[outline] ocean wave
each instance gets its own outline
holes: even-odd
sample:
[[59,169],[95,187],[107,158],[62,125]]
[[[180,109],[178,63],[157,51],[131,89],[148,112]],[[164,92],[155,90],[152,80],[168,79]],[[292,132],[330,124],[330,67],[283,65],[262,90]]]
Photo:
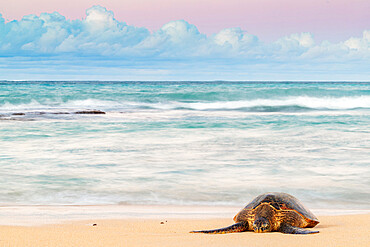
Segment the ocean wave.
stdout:
[[0,112],[58,112],[62,111],[69,112],[79,111],[89,109],[111,112],[116,112],[130,110],[143,110],[147,109],[156,110],[184,110],[207,111],[240,111],[263,112],[296,112],[312,110],[341,110],[364,109],[370,109],[370,96],[338,97],[312,97],[301,96],[297,97],[290,97],[275,99],[260,99],[232,101],[222,101],[184,102],[179,101],[161,102],[143,102],[100,100],[96,99],[74,100],[63,102],[54,101],[40,102],[33,100],[28,103],[17,104],[13,104],[6,102],[0,105]]
[[264,99],[236,101],[222,102],[198,103],[191,103],[184,105],[184,107],[188,106],[192,109],[197,110],[223,110],[253,109],[257,111],[262,110],[267,110],[269,109],[274,110],[281,108],[282,110],[297,109],[295,110],[303,109],[307,109],[340,110],[362,108],[370,108],[370,96],[360,96],[356,97],[325,98],[305,97],[292,97],[280,99]]
[[0,104],[0,112],[44,112],[49,113],[53,112],[53,113],[62,111],[63,112],[69,113],[82,110],[89,109],[112,109],[122,107],[120,103],[112,101],[108,101],[93,99],[88,99],[84,100],[72,100],[64,102],[58,101],[48,101],[40,102],[36,100],[32,100],[27,103],[14,104],[7,102]]

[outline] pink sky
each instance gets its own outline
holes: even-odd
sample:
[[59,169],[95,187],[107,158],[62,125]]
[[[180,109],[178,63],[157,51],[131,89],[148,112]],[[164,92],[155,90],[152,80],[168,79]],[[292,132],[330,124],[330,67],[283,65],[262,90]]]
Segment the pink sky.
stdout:
[[352,36],[361,36],[363,30],[370,29],[370,0],[364,0],[231,0],[62,0],[0,0],[0,12],[6,20],[20,19],[27,14],[39,14],[43,12],[52,12],[56,11],[70,19],[84,18],[86,9],[94,5],[100,5],[114,12],[115,18],[131,25],[147,27],[151,30],[159,29],[164,24],[174,20],[183,19],[197,26],[201,32],[209,34],[217,32],[224,28],[235,27],[240,27],[264,40],[270,41],[292,33],[303,32],[312,32],[317,40],[324,40],[337,41],[346,39]]

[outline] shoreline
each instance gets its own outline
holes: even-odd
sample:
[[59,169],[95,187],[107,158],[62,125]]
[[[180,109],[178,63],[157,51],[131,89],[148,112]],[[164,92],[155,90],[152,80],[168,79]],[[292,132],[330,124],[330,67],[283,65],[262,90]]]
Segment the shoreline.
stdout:
[[328,247],[356,247],[367,246],[370,241],[369,231],[370,227],[368,223],[370,219],[370,213],[360,215],[319,216],[320,224],[312,229],[317,229],[321,233],[305,235],[283,234],[278,232],[268,233],[259,233],[247,232],[227,234],[190,234],[190,230],[212,229],[227,226],[233,223],[232,218],[210,218],[206,219],[172,218],[165,217],[161,218],[101,219],[89,219],[65,222],[61,224],[51,224],[35,226],[6,226],[0,225],[0,246],[71,246],[88,247],[95,246],[156,247],[169,247],[176,246],[180,247],[209,246],[221,247],[228,246],[264,246],[284,247],[289,246]]
[[[195,205],[191,206],[177,205],[4,205],[0,207],[0,225],[5,226],[38,226],[52,224],[64,224],[65,222],[91,220],[108,220],[112,219],[119,220],[128,220],[126,219],[138,220],[145,219],[154,220],[166,218],[171,219],[205,220],[212,219],[231,219],[245,206],[213,206]],[[345,209],[309,209],[317,216],[336,216],[359,215],[370,215],[370,210],[361,210],[357,209],[351,210]]]

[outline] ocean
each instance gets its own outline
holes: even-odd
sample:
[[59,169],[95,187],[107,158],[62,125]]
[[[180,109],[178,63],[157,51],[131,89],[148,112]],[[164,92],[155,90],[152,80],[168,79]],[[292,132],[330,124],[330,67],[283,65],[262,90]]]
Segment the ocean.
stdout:
[[0,81],[0,205],[213,205],[236,206],[244,205],[258,194],[271,191],[285,192],[294,195],[310,208],[370,209],[370,82],[229,82],[225,81],[205,82],[110,82],[101,81],[81,82],[16,82]]

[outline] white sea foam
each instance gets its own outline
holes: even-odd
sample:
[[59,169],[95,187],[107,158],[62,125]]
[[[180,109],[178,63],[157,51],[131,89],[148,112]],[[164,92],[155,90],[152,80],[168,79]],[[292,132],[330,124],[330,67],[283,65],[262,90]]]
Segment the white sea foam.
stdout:
[[[165,102],[158,102],[148,103],[144,102],[120,101],[122,102],[95,99],[75,100],[71,100],[66,102],[50,101],[46,103],[42,103],[35,100],[25,104],[11,104],[7,102],[0,106],[0,112],[23,111],[42,111],[65,110],[96,109],[110,111],[117,111],[141,109],[150,109],[167,110],[184,109],[205,111],[208,110],[228,110],[251,109],[260,107],[298,107],[320,110],[347,110],[361,108],[370,109],[370,96],[336,97],[322,97],[324,98],[300,96],[298,97],[290,97],[275,99],[261,99],[232,101],[202,102],[181,102],[177,101]],[[280,109],[284,112],[284,108]],[[253,110],[258,111],[258,109]]]
[[211,103],[196,103],[182,104],[181,106],[185,107],[189,106],[191,108],[199,110],[226,109],[232,109],[249,108],[263,106],[269,107],[290,106],[297,106],[309,108],[314,109],[335,109],[342,110],[346,109],[363,108],[370,108],[370,96],[343,97],[335,98],[325,98],[307,97],[301,96],[299,97],[289,97],[282,99],[261,99],[246,101],[213,102]]
[[366,163],[369,159],[365,148],[368,144],[368,133],[359,132],[361,125],[353,132],[312,127],[290,128],[283,130],[268,129],[266,125],[248,130],[243,128],[213,129],[189,129],[175,128],[157,129],[153,127],[139,131],[143,126],[128,128],[124,122],[119,121],[106,126],[95,122],[76,122],[52,123],[40,125],[36,122],[24,124],[9,125],[12,138],[8,139],[3,135],[0,171],[3,177],[3,188],[0,194],[1,201],[9,203],[34,204],[117,204],[122,202],[131,204],[236,205],[245,203],[257,194],[269,191],[284,191],[295,195],[311,207],[330,207],[334,202],[336,208],[345,208],[347,203],[357,204],[357,209],[366,207],[366,199],[361,200],[351,197],[357,193],[366,196]]

